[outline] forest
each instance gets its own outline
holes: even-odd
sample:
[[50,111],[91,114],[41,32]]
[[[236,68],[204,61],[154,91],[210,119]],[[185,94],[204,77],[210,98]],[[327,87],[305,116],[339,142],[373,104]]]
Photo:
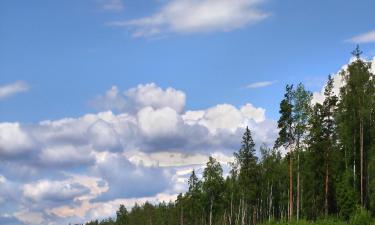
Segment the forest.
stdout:
[[349,65],[339,73],[344,83],[336,97],[333,77],[329,76],[324,89],[324,102],[312,104],[312,94],[302,83],[286,86],[284,96],[280,103],[279,110],[280,116],[277,122],[279,133],[274,146],[255,145],[251,130],[246,128],[241,141],[241,147],[235,154],[229,175],[224,177],[222,165],[214,158],[210,156],[200,180],[194,170],[190,175],[187,192],[179,194],[176,201],[167,203],[135,205],[130,211],[124,205],[120,205],[115,218],[87,222],[86,225],[230,225],[280,224],[374,224],[375,206],[375,76],[371,71],[371,64],[361,57],[362,53],[358,46],[352,53],[354,58]]

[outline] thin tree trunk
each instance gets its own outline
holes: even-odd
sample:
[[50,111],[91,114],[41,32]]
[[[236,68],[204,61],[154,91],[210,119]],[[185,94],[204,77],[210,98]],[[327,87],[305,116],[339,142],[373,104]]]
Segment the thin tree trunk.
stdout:
[[246,205],[243,200],[242,213],[242,218],[241,222],[242,220],[242,225],[245,225],[245,221],[246,211],[245,212]]
[[363,119],[361,119],[360,124],[360,190],[361,202],[361,206],[364,206],[363,201],[364,203],[363,192],[364,188],[363,181],[363,167],[364,145],[363,141],[364,142],[363,138],[364,134],[363,129]]
[[232,225],[232,221],[233,211],[233,191],[231,194],[231,201],[230,210],[230,214],[229,225]]
[[269,206],[268,213],[269,221],[271,221],[271,217],[272,205],[272,196],[273,198],[272,193],[273,195],[272,190],[273,186],[271,182],[270,194],[269,199]]
[[256,225],[257,221],[256,217],[257,213],[257,208],[254,208],[253,211],[253,222],[252,220],[253,224],[254,225]]
[[290,150],[289,167],[290,184],[289,191],[289,221],[293,220],[292,219],[293,213],[293,163],[292,154],[292,150]]
[[226,209],[224,212],[223,220],[223,224],[226,225],[227,224],[226,217]]
[[299,149],[299,144],[297,144],[297,221],[299,220],[300,208],[300,166]]
[[209,221],[209,225],[212,225],[212,215],[213,201],[213,197],[211,197],[210,210]]
[[238,225],[240,216],[241,215],[241,211],[242,207],[241,209],[242,205],[241,207],[242,201],[242,199],[240,199],[240,204],[239,205],[238,212],[236,220],[236,223],[234,224]]
[[353,186],[354,190],[357,190],[356,185],[356,132],[354,132],[353,141],[354,142],[353,149],[354,147],[353,152],[353,183],[354,181]]

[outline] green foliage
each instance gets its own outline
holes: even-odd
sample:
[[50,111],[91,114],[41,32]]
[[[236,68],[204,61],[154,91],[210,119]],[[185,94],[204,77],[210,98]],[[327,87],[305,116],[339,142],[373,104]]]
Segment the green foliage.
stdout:
[[355,212],[355,214],[351,217],[350,221],[350,225],[371,225],[375,224],[373,219],[370,215],[368,211],[361,207],[358,207]]

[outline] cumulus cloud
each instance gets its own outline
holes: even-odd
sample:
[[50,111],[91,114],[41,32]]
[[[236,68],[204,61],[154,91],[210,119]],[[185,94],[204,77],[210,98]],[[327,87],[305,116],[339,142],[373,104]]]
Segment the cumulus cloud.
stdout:
[[181,113],[184,109],[186,98],[185,93],[170,87],[164,90],[160,87],[153,83],[149,83],[147,84],[141,84],[136,87],[130,89],[121,94],[116,86],[114,86],[110,89],[103,95],[99,96],[90,103],[96,108],[103,110],[116,110],[126,112],[136,112],[144,107],[150,106],[156,109],[167,107],[169,107]]
[[215,106],[203,111],[189,111],[185,113],[182,117],[188,124],[197,124],[202,125],[209,129],[212,133],[216,133],[220,130],[226,130],[234,132],[239,128],[245,128],[251,121],[259,123],[265,120],[265,110],[261,108],[255,108],[252,104],[248,103],[239,109],[229,104],[222,104]]
[[40,153],[39,158],[42,164],[52,167],[67,167],[67,168],[87,166],[95,163],[95,158],[90,147],[86,146],[82,146],[64,145],[60,145],[56,146],[48,147],[42,149]]
[[125,21],[114,21],[107,24],[110,26],[129,27],[133,29],[133,36],[138,37],[145,37],[154,36],[172,33],[178,33],[182,34],[203,32],[228,31],[236,29],[262,21],[270,14],[259,9],[259,6],[264,0],[207,0],[200,1],[196,0],[172,0],[153,15],[137,19]]
[[5,157],[15,157],[26,152],[31,150],[34,146],[33,140],[32,139],[21,127],[19,123],[0,123],[0,156]]
[[359,43],[371,43],[375,42],[375,30],[373,30],[371,31],[357,35],[345,41],[348,41],[346,42]]
[[109,185],[109,190],[101,195],[98,199],[103,200],[110,200],[116,198],[123,197],[127,198],[132,197],[136,197],[151,196],[157,193],[163,192],[169,185],[168,173],[167,175],[164,170],[157,167],[145,167],[142,165],[137,166],[133,164],[124,156],[116,154],[103,153],[97,163],[92,169],[92,171],[96,176],[105,178]]
[[121,144],[119,138],[119,136],[114,128],[111,124],[101,119],[99,119],[89,127],[87,132],[88,132],[89,139],[91,142],[94,148],[98,150],[108,150],[112,151],[121,150]]
[[22,81],[17,81],[14,83],[1,86],[0,87],[0,100],[11,96],[21,92],[24,92],[29,90],[29,86],[26,82]]
[[[185,111],[185,92],[171,88],[164,89],[153,83],[138,86],[122,92],[113,87],[103,95],[99,101],[110,99],[105,106],[112,109],[117,105],[121,111],[117,114],[111,111],[105,111],[94,114],[87,114],[80,117],[41,121],[33,124],[9,123],[0,123],[0,155],[4,162],[0,164],[0,191],[0,201],[7,203],[0,205],[0,211],[10,211],[10,217],[1,217],[0,220],[19,220],[24,223],[28,219],[45,224],[54,221],[63,224],[74,221],[78,222],[95,217],[99,214],[114,213],[120,202],[132,203],[146,199],[173,199],[176,194],[186,189],[186,181],[192,168],[202,171],[209,155],[216,156],[225,168],[232,159],[232,153],[239,149],[241,137],[245,128],[249,126],[258,145],[265,143],[271,145],[277,134],[275,121],[267,119],[263,108],[256,107],[249,103],[239,107],[228,104],[220,104],[205,109]],[[18,208],[18,214],[14,213],[14,208]]]
[[64,201],[72,200],[77,197],[89,192],[89,189],[78,183],[71,182],[70,180],[58,181],[41,180],[34,183],[26,184],[23,187],[23,195],[28,198],[36,202],[47,201],[59,202]]
[[246,88],[253,89],[267,87],[272,85],[278,82],[276,81],[260,81],[262,82],[258,82],[252,83],[247,85]]
[[164,136],[171,136],[178,131],[179,116],[176,111],[168,107],[160,109],[155,110],[151,107],[146,107],[138,112],[138,119],[140,131],[147,136],[152,137],[159,136],[163,137]]

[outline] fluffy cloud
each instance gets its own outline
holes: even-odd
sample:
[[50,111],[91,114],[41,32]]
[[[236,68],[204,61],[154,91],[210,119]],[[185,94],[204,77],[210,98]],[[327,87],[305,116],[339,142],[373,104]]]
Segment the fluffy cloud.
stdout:
[[89,192],[89,189],[78,183],[71,182],[70,180],[58,181],[41,180],[34,183],[27,184],[23,186],[23,195],[28,198],[36,202],[47,201],[59,202],[63,201],[73,200],[73,199]]
[[3,157],[15,157],[21,154],[26,153],[32,149],[34,144],[31,138],[21,127],[19,123],[0,123],[0,156]]
[[17,82],[10,84],[2,86],[0,86],[0,100],[4,98],[9,97],[13,95],[18,93],[27,91],[29,90],[29,86],[26,82],[22,81],[17,81]]
[[90,103],[97,108],[103,110],[110,110],[114,109],[120,111],[132,112],[132,113],[136,112],[144,107],[150,106],[156,109],[167,107],[170,107],[178,112],[182,112],[184,108],[186,99],[185,93],[170,87],[164,90],[156,85],[155,83],[150,83],[146,84],[141,84],[134,88],[128,90],[121,94],[116,86],[114,86],[110,89],[103,95],[99,96]]
[[65,167],[69,168],[81,166],[87,166],[95,163],[95,158],[90,148],[86,146],[83,147],[79,146],[79,147],[71,145],[58,145],[60,146],[55,146],[44,148],[41,151],[39,158],[42,164],[45,165],[55,167]]
[[157,167],[145,167],[142,165],[137,166],[133,164],[125,157],[121,155],[110,153],[102,153],[96,165],[92,169],[92,173],[97,176],[105,178],[109,185],[109,190],[101,195],[99,200],[109,200],[120,197],[126,197],[124,198],[135,197],[151,196],[166,190],[169,184],[168,174],[164,170]]
[[155,110],[151,107],[146,107],[138,112],[138,117],[139,127],[142,133],[149,137],[162,136],[160,137],[167,136],[171,136],[178,131],[179,116],[176,111],[168,107],[160,109]]
[[159,12],[147,17],[126,21],[116,21],[108,23],[109,26],[130,27],[134,29],[133,36],[138,37],[144,37],[160,35],[171,33],[180,33],[184,34],[189,33],[221,31],[228,31],[240,28],[250,24],[253,24],[263,20],[269,16],[269,14],[258,9],[258,5],[264,1],[260,0],[237,0],[233,1],[227,0],[205,0],[201,1],[195,0],[172,0],[162,7]]
[[259,123],[265,120],[265,110],[261,108],[255,108],[252,104],[248,103],[239,109],[238,109],[232,105],[226,104],[221,104],[203,111],[189,111],[185,113],[182,117],[188,124],[199,124],[204,126],[209,129],[212,133],[216,133],[220,130],[226,130],[234,132],[239,128],[245,128],[250,122],[254,122]]
[[88,133],[89,139],[93,145],[94,148],[98,150],[108,150],[112,151],[121,150],[121,144],[119,138],[119,136],[114,128],[111,124],[101,119],[99,119],[89,127],[87,131]]
[[136,106],[138,110],[139,109],[148,106],[158,109],[159,108],[170,107],[178,112],[182,112],[184,108],[186,99],[185,93],[181,91],[177,90],[173,88],[167,88],[165,91],[153,83],[143,85],[139,85],[135,88],[129,89],[125,94],[131,102],[131,104]]
[[249,103],[239,107],[228,104],[221,104],[205,109],[193,111],[185,111],[185,92],[171,88],[163,89],[152,83],[138,86],[122,92],[113,87],[94,101],[105,103],[108,98],[107,107],[120,109],[118,114],[108,111],[85,115],[75,118],[64,118],[57,120],[48,120],[32,124],[8,123],[0,123],[0,155],[4,161],[0,164],[0,193],[1,211],[8,212],[9,217],[0,216],[0,220],[8,221],[15,220],[28,224],[33,220],[36,224],[80,222],[102,215],[112,216],[119,203],[130,205],[137,201],[151,200],[155,202],[164,199],[170,200],[175,198],[176,194],[186,189],[186,181],[192,168],[201,172],[209,155],[217,157],[227,171],[228,164],[232,159],[232,153],[240,148],[240,141],[246,125],[253,131],[254,139],[258,144],[265,143],[271,145],[277,133],[275,122],[266,118],[264,109],[256,107]]

